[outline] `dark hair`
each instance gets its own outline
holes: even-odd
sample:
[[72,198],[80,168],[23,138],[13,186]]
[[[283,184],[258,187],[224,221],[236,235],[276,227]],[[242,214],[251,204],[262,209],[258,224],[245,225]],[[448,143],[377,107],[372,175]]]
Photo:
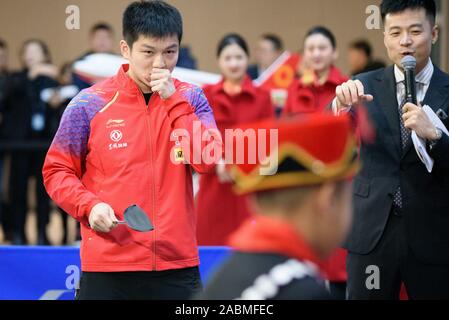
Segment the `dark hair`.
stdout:
[[402,12],[408,9],[425,9],[427,17],[428,17],[432,25],[434,25],[436,20],[436,5],[434,0],[383,0],[381,4],[381,12],[382,20],[384,21],[387,14],[393,14]]
[[357,40],[351,43],[349,47],[356,50],[363,51],[368,58],[370,59],[372,55],[372,48],[369,42],[366,40],[360,39],[362,40]]
[[7,49],[7,47],[8,47],[6,42],[4,40],[0,39],[0,49]]
[[22,58],[26,47],[30,44],[35,43],[39,45],[40,46],[45,58],[45,62],[47,63],[51,63],[52,61],[50,52],[48,47],[46,43],[43,41],[39,39],[28,39],[30,40],[26,40],[23,44],[20,51],[20,55]]
[[281,39],[277,35],[271,34],[264,34],[260,37],[264,40],[270,41],[275,49],[275,50],[282,51],[283,49],[283,43]]
[[176,35],[180,43],[182,39],[183,30],[182,23],[182,18],[180,12],[174,7],[162,1],[142,1],[131,3],[126,9],[123,15],[123,36],[130,48],[140,35],[149,37],[162,38],[169,36]]
[[217,57],[219,57],[224,48],[228,46],[233,44],[237,44],[246,54],[248,57],[249,55],[249,50],[246,42],[239,34],[235,33],[231,33],[226,35],[220,40],[220,41],[217,48]]
[[330,30],[325,27],[321,26],[316,26],[312,28],[307,32],[305,39],[313,35],[320,34],[329,39],[332,45],[333,49],[336,49],[337,44],[336,43],[336,39],[334,35]]
[[109,31],[107,32],[113,33],[113,28],[108,23],[100,22],[92,26],[90,30],[90,34],[92,34],[100,30]]

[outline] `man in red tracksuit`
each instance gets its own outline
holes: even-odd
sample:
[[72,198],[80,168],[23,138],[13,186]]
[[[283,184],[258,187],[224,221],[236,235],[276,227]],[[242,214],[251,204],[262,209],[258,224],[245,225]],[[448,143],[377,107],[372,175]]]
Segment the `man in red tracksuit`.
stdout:
[[[123,65],[115,76],[80,92],[67,107],[56,135],[47,155],[43,170],[45,187],[53,200],[81,223],[81,254],[82,274],[77,299],[185,299],[201,289],[193,203],[191,167],[201,173],[214,168],[214,153],[221,156],[221,140],[215,135],[216,127],[212,112],[201,89],[171,78],[171,72],[176,65],[182,33],[182,18],[177,9],[161,1],[130,3],[123,16],[123,39],[120,43],[122,55],[129,61],[129,65]],[[139,233],[121,225],[117,227],[117,220],[123,220],[123,211],[132,204],[140,206],[147,214],[154,226],[154,231]],[[209,149],[212,160],[197,157]]]

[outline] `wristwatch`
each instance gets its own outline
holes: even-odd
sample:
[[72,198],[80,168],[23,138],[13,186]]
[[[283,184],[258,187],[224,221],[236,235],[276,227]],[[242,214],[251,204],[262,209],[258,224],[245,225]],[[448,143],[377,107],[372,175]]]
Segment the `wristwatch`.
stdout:
[[437,128],[436,129],[436,138],[433,140],[429,140],[428,142],[429,148],[431,151],[442,137],[443,133],[441,129]]

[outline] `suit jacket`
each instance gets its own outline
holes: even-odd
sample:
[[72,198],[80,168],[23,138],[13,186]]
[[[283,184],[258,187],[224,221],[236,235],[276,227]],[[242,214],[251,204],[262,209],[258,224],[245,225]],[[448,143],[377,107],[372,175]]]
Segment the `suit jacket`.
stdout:
[[[393,66],[355,76],[364,84],[365,92],[374,95],[374,101],[366,104],[368,115],[377,132],[374,143],[361,145],[360,155],[363,167],[354,180],[353,202],[354,208],[354,219],[352,229],[345,245],[350,252],[365,254],[371,252],[379,241],[385,228],[393,202],[393,196],[398,187],[401,186],[403,205],[402,213],[405,227],[405,236],[413,253],[422,262],[436,264],[449,264],[449,137],[444,135],[430,153],[435,162],[432,173],[428,173],[424,165],[419,159],[411,141],[404,152],[401,146],[398,107],[396,92],[396,85]],[[423,103],[429,105],[435,112],[440,109],[449,114],[449,76],[436,67]],[[447,128],[449,121],[443,121]]]

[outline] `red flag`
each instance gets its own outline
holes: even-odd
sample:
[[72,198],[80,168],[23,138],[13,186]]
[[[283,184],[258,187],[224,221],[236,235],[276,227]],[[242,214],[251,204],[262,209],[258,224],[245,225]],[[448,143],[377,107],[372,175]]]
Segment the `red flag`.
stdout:
[[284,52],[277,60],[254,81],[254,84],[263,88],[271,92],[273,104],[279,107],[283,107],[284,104],[287,97],[287,90],[293,81],[295,77],[300,61],[300,55],[287,52]]

